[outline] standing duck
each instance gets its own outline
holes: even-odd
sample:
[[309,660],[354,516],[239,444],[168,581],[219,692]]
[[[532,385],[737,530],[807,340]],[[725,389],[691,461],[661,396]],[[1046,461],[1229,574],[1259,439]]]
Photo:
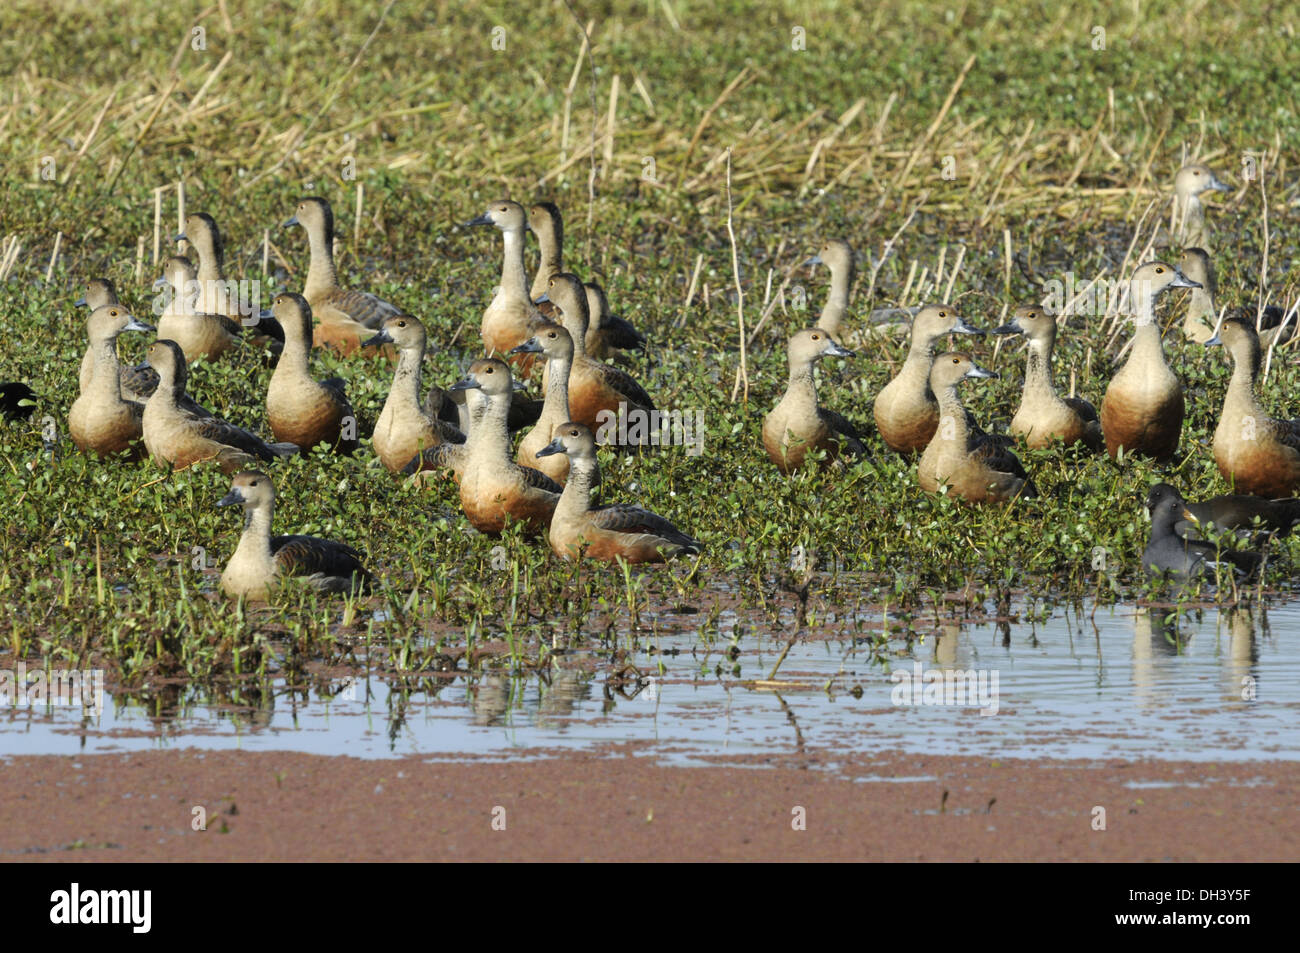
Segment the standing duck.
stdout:
[[204,461],[215,460],[224,472],[229,473],[255,460],[268,461],[293,455],[299,449],[291,444],[269,444],[253,434],[216,417],[202,417],[186,410],[183,403],[188,375],[187,365],[179,345],[169,340],[158,340],[151,345],[148,352],[149,364],[159,373],[159,385],[145,406],[142,418],[143,439],[148,450],[157,464],[179,470]]
[[117,338],[124,331],[154,331],[151,327],[137,320],[119,305],[103,305],[94,310],[87,322],[90,350],[94,358],[91,377],[70,409],[68,421],[71,437],[79,449],[105,455],[127,452],[136,457],[140,456],[144,404],[124,398],[116,349]]
[[[330,204],[323,197],[308,197],[299,201],[294,215],[284,223],[284,228],[300,224],[307,233],[311,261],[302,292],[318,322],[314,332],[314,346],[329,347],[344,356],[350,356],[361,347],[361,342],[382,326],[384,320],[400,313],[400,309],[370,293],[339,287],[334,257],[334,218]],[[363,351],[363,356],[370,356],[372,352]]]
[[1098,413],[1088,401],[1073,397],[1061,398],[1056,391],[1052,375],[1051,360],[1058,329],[1056,319],[1036,304],[1022,304],[1016,308],[1010,322],[994,329],[993,334],[1022,334],[1029,340],[1023,392],[1019,407],[1010,424],[1010,432],[1022,436],[1027,446],[1034,449],[1047,447],[1057,440],[1068,446],[1081,442],[1094,452],[1105,447]]
[[1191,164],[1180,169],[1175,178],[1175,192],[1173,218],[1175,239],[1179,245],[1209,249],[1209,237],[1201,195],[1208,191],[1229,192],[1231,187],[1219,180],[1208,166],[1201,164]]
[[544,399],[542,410],[536,424],[521,440],[516,455],[516,462],[521,466],[534,466],[560,485],[565,482],[569,469],[568,457],[562,453],[549,455],[539,459],[538,454],[552,439],[554,428],[569,421],[569,380],[574,351],[572,338],[562,326],[547,326],[539,329],[530,340],[516,347],[513,351],[540,354],[546,359],[543,379]]
[[1174,581],[1184,582],[1201,575],[1207,562],[1225,561],[1244,571],[1255,570],[1262,560],[1259,553],[1222,549],[1212,542],[1180,536],[1176,527],[1183,521],[1195,521],[1196,517],[1188,508],[1177,490],[1168,484],[1157,484],[1149,493],[1147,503],[1151,518],[1151,528],[1149,540],[1142,557],[1142,567],[1149,576],[1170,578]]
[[466,445],[459,489],[462,507],[471,525],[480,532],[493,535],[500,534],[508,521],[521,521],[530,534],[540,534],[549,524],[562,488],[535,468],[518,466],[512,458],[507,422],[513,385],[509,365],[493,357],[474,361],[465,378],[453,386],[453,390],[480,390],[487,403],[480,418],[474,421]]
[[437,467],[446,447],[465,443],[466,435],[454,425],[427,412],[420,399],[422,367],[427,341],[426,329],[419,320],[409,315],[399,314],[386,319],[378,333],[365,342],[366,346],[388,345],[396,349],[398,356],[392,385],[372,434],[372,444],[385,469],[398,474],[418,455],[433,451],[422,470]]
[[981,367],[964,354],[948,352],[935,356],[929,383],[940,405],[940,422],[918,465],[918,482],[925,491],[935,493],[946,485],[950,494],[974,503],[1006,501],[1022,495],[1027,498],[1038,496],[1036,488],[1018,459],[998,437],[972,431],[958,393],[958,385],[965,379],[997,378],[996,374]]
[[1155,315],[1155,300],[1170,287],[1198,287],[1175,267],[1161,262],[1148,262],[1134,272],[1129,285],[1129,301],[1134,315],[1135,327],[1132,349],[1124,366],[1114,375],[1104,395],[1101,410],[1101,422],[1108,452],[1112,458],[1139,454],[1161,461],[1170,459],[1177,451],[1184,414],[1184,397],[1181,383],[1165,361],[1159,328]]
[[[502,231],[504,247],[501,279],[494,297],[483,314],[481,329],[483,343],[489,354],[509,355],[512,350],[532,337],[538,325],[547,322],[528,293],[524,259],[525,231],[528,225],[526,213],[519,203],[503,199],[491,204],[483,214],[466,223],[464,227],[495,226]],[[523,374],[529,373],[536,359],[530,354],[518,354],[511,360]]]
[[356,417],[345,393],[345,382],[338,377],[319,382],[311,376],[309,364],[312,336],[312,311],[305,298],[295,293],[282,293],[273,300],[271,311],[283,329],[285,342],[282,354],[269,383],[267,397],[268,422],[277,441],[293,444],[305,452],[322,443],[341,453],[351,454],[359,446]]
[[1238,492],[1276,499],[1293,496],[1300,488],[1300,421],[1270,419],[1258,404],[1256,390],[1261,357],[1260,343],[1254,327],[1247,321],[1234,318],[1224,320],[1218,336],[1209,340],[1206,345],[1224,344],[1231,358],[1233,370],[1213,442],[1215,459],[1221,474]]
[[[594,360],[585,353],[585,342],[590,319],[585,289],[577,277],[567,272],[550,278],[544,299],[553,301],[559,310],[563,324],[571,338],[574,351],[568,386],[571,418],[598,433],[602,426],[616,426],[619,412],[639,413],[648,430],[655,404],[642,387],[626,372],[612,365]],[[642,442],[649,443],[648,433]],[[609,424],[611,415],[616,423]]]
[[780,402],[765,418],[762,430],[764,446],[770,458],[783,474],[788,474],[799,468],[810,451],[825,450],[827,463],[832,462],[844,451],[854,456],[864,456],[866,451],[856,430],[843,416],[819,405],[813,371],[815,363],[825,357],[851,357],[854,353],[839,346],[829,332],[819,327],[800,331],[791,338],[787,348],[789,372],[787,388]]
[[589,428],[569,420],[557,428],[555,438],[537,453],[539,457],[565,453],[569,459],[569,476],[550,522],[548,541],[553,551],[564,560],[575,561],[583,557],[612,562],[619,558],[631,563],[660,562],[684,553],[694,554],[701,552],[702,544],[678,530],[667,520],[638,506],[627,504],[613,504],[592,508],[591,488],[599,480],[595,438]]
[[314,590],[355,594],[370,584],[372,578],[360,561],[361,554],[350,546],[334,541],[306,535],[271,536],[276,492],[269,477],[259,471],[244,471],[234,475],[230,492],[216,503],[218,507],[238,505],[244,512],[244,527],[237,548],[221,574],[221,588],[229,597],[265,600],[277,577],[302,577]]
[[937,345],[940,339],[952,333],[982,335],[983,331],[968,324],[951,305],[927,305],[920,310],[913,320],[909,352],[900,371],[879,393],[873,405],[874,418],[882,439],[892,449],[904,455],[919,453],[928,446],[938,426],[941,410],[929,382]]
[[831,278],[830,290],[817,325],[838,338],[840,334],[840,324],[848,308],[850,292],[856,272],[853,250],[847,241],[840,239],[830,239],[825,242],[818,253],[806,261],[806,265],[824,264],[829,270]]

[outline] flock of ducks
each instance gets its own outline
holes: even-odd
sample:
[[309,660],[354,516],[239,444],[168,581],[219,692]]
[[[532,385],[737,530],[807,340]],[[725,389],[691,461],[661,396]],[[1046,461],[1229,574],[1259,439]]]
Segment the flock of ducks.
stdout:
[[[308,536],[272,536],[275,490],[262,465],[322,446],[342,455],[359,451],[362,435],[341,378],[317,379],[311,367],[314,348],[390,361],[393,383],[369,438],[379,462],[394,475],[456,481],[465,518],[478,532],[498,535],[514,522],[533,537],[544,533],[559,558],[656,562],[701,551],[701,543],[639,505],[593,503],[600,481],[595,432],[611,414],[655,411],[651,397],[627,371],[607,359],[646,346],[645,336],[611,312],[604,289],[564,270],[562,214],[552,203],[495,202],[466,226],[494,226],[503,236],[502,278],[481,320],[484,355],[453,387],[424,389],[421,378],[428,339],[422,322],[371,293],[340,287],[334,259],[334,218],[325,198],[303,198],[285,225],[304,228],[311,259],[301,293],[276,294],[269,309],[251,316],[229,291],[220,232],[209,214],[190,215],[183,235],[198,258],[170,257],[158,282],[172,290],[155,330],[127,311],[109,279],[93,278],[86,289],[88,347],[80,369],[80,394],[68,413],[68,430],[80,450],[104,456],[148,457],[172,470],[213,461],[234,479],[220,505],[239,505],[245,513],[243,534],[221,577],[222,590],[234,597],[265,598],[278,577],[303,577],[323,591],[357,591],[372,581],[357,551],[340,543]],[[1109,383],[1098,412],[1087,400],[1058,394],[1051,369],[1059,321],[1038,304],[1021,304],[994,334],[1023,336],[1027,342],[1023,394],[1006,436],[985,432],[959,396],[963,381],[997,377],[967,354],[940,348],[951,335],[982,336],[951,304],[927,304],[913,317],[906,360],[873,402],[875,428],[887,448],[917,462],[918,485],[974,503],[995,503],[1038,494],[1012,447],[1078,446],[1086,451],[1169,460],[1178,449],[1184,414],[1183,387],[1165,359],[1154,307],[1159,296],[1174,287],[1192,290],[1183,331],[1188,340],[1225,347],[1234,367],[1214,441],[1215,459],[1224,478],[1241,494],[1190,505],[1167,483],[1151,490],[1152,538],[1142,561],[1146,570],[1186,579],[1220,556],[1249,564],[1253,555],[1219,550],[1206,530],[1289,532],[1300,511],[1300,422],[1270,419],[1259,405],[1256,390],[1263,335],[1281,334],[1282,314],[1267,312],[1260,321],[1215,312],[1215,280],[1200,194],[1225,187],[1205,165],[1181,169],[1175,181],[1175,221],[1187,246],[1176,266],[1155,260],[1136,268],[1128,284],[1135,329],[1128,358]],[[805,263],[829,268],[831,289],[818,323],[789,338],[787,390],[762,423],[763,447],[781,473],[868,456],[863,436],[848,419],[820,404],[813,369],[822,358],[854,356],[840,344],[855,272],[853,248],[836,238]],[[187,392],[191,364],[219,360],[250,341],[261,344],[274,367],[265,398],[271,442],[199,406]],[[115,347],[121,333],[157,331],[144,365],[122,366]],[[0,402],[8,416],[33,396],[25,384],[0,384]],[[530,284],[524,262],[527,231],[537,236],[541,261]],[[526,398],[520,384],[540,377],[542,401]],[[512,432],[529,427],[515,448]]]

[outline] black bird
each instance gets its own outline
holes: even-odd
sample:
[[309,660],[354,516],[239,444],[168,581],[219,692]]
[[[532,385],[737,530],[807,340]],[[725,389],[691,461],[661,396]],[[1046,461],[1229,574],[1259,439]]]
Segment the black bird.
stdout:
[[1177,489],[1167,484],[1157,484],[1149,493],[1147,503],[1151,513],[1151,532],[1148,544],[1142,556],[1142,567],[1148,575],[1157,577],[1166,575],[1175,581],[1187,581],[1204,573],[1206,562],[1226,561],[1243,572],[1254,572],[1262,562],[1262,556],[1255,552],[1222,549],[1205,540],[1185,538],[1178,534],[1176,527],[1180,521],[1196,521],[1196,516],[1188,507]]

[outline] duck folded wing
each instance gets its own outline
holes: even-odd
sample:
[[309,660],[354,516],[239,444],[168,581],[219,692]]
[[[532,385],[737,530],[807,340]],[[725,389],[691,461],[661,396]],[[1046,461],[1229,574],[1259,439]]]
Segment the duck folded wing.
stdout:
[[640,332],[628,321],[621,317],[613,315],[606,315],[602,320],[598,329],[608,345],[620,350],[645,350],[647,341],[645,336]]
[[456,403],[445,390],[435,384],[430,387],[426,396],[423,408],[426,415],[432,419],[448,423],[454,425],[458,425],[460,420],[459,411]]
[[860,434],[849,420],[837,412],[824,408],[818,407],[818,414],[828,427],[843,440],[846,448],[850,453],[856,456],[865,456],[867,452]]
[[628,374],[619,368],[612,365],[597,362],[595,365],[606,383],[613,389],[627,399],[630,404],[635,404],[641,409],[648,411],[654,410],[655,406],[652,400],[642,387]]
[[560,495],[563,491],[563,487],[555,481],[540,471],[530,467],[519,467],[525,482],[531,488],[545,491]]
[[335,377],[320,382],[321,387],[325,389],[335,403],[350,410],[350,404],[346,396],[346,383],[343,378]]
[[372,329],[378,330],[386,318],[400,314],[400,309],[370,293],[354,290],[335,289],[328,297],[328,303],[349,316],[354,320]]
[[1269,433],[1278,443],[1300,454],[1300,421],[1269,420],[1266,425]]
[[703,545],[680,531],[668,520],[633,504],[611,504],[591,509],[588,513],[588,517],[593,525],[600,529],[614,532],[655,536],[689,551],[699,552]]
[[344,584],[345,588],[352,589],[367,585],[371,577],[361,562],[361,554],[353,548],[340,542],[304,535],[272,536],[270,550],[285,575],[308,576],[315,587],[334,591]]
[[120,380],[123,391],[131,393],[142,399],[146,399],[152,395],[158,386],[159,378],[158,372],[146,363],[142,363],[134,366],[121,366],[119,374]]
[[456,470],[464,463],[466,450],[463,438],[461,443],[445,442],[424,450],[414,456],[401,470],[402,475],[410,476],[422,471],[446,468]]
[[982,434],[972,437],[970,454],[991,469],[1003,473],[1009,473],[1028,481],[1028,474],[1017,457],[1008,447],[1007,438],[1003,435]]
[[294,444],[269,444],[254,434],[227,422],[214,417],[201,418],[192,416],[192,426],[194,433],[201,437],[265,461],[291,456],[298,451]]

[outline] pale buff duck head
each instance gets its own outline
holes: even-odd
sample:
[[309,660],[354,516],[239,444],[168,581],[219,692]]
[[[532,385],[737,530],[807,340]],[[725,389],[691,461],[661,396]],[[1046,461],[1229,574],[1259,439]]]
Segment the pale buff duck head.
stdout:
[[528,341],[512,349],[511,353],[536,353],[544,355],[547,360],[558,359],[571,361],[574,353],[572,338],[565,328],[558,326],[545,326]]
[[1197,196],[1207,191],[1217,191],[1226,192],[1231,191],[1231,187],[1217,178],[1214,173],[1207,165],[1197,163],[1185,166],[1175,175],[1175,191],[1182,198]]
[[114,341],[122,331],[152,332],[155,328],[138,320],[123,307],[117,304],[100,306],[93,311],[87,321],[87,332],[91,342]]
[[421,321],[408,314],[398,314],[385,319],[379,332],[362,343],[362,347],[367,347],[390,344],[394,346],[400,351],[416,351],[422,353],[426,345],[426,331]]
[[258,471],[242,471],[234,475],[230,491],[215,504],[219,507],[238,505],[247,513],[260,508],[273,506],[275,496],[275,490],[269,477]]
[[513,383],[509,366],[500,360],[493,358],[481,358],[472,363],[465,377],[449,389],[453,391],[478,390],[488,397],[508,397],[513,391]]
[[302,295],[290,292],[284,292],[275,296],[268,312],[280,322],[286,334],[301,342],[310,343],[313,335],[313,320],[311,307]]
[[188,376],[187,366],[182,349],[174,341],[162,339],[151,344],[146,354],[146,362],[158,372],[160,386],[181,393],[185,390]]
[[851,273],[854,266],[854,256],[851,246],[845,241],[841,239],[829,239],[823,243],[817,254],[807,260],[804,265],[824,264],[834,273]]
[[294,215],[284,222],[282,228],[300,224],[309,235],[317,234],[325,237],[327,249],[332,242],[334,234],[334,219],[331,206],[326,199],[319,197],[309,197],[299,200]]
[[88,307],[92,312],[100,307],[119,304],[119,299],[113,282],[106,278],[93,278],[87,284],[86,294],[75,303],[77,307]]
[[219,230],[212,216],[206,213],[192,213],[185,220],[185,231],[176,237],[176,241],[185,240],[192,245],[200,258],[218,264],[222,263],[224,258],[224,246]]
[[553,432],[554,436],[551,442],[537,452],[536,456],[540,458],[560,453],[566,454],[571,460],[596,461],[596,442],[591,430],[581,423],[569,421],[556,427]]
[[944,336],[951,333],[983,335],[984,331],[971,325],[965,321],[953,306],[948,304],[931,304],[922,307],[913,320],[912,335],[914,344],[929,346]]
[[936,356],[930,374],[930,386],[936,393],[959,384],[964,379],[983,379],[998,378],[997,374],[980,366],[967,354],[956,352],[945,352]]
[[1158,297],[1170,288],[1200,288],[1201,284],[1191,280],[1175,266],[1159,261],[1153,261],[1142,265],[1134,271],[1130,279],[1130,302],[1139,324],[1148,323],[1154,319],[1153,307]]
[[474,227],[492,225],[503,231],[523,231],[527,226],[528,222],[526,213],[522,205],[507,199],[501,199],[490,204],[485,212],[477,217],[465,223],[463,227]]
[[1050,343],[1055,340],[1057,328],[1055,317],[1040,305],[1033,303],[1022,303],[1016,307],[1011,318],[1006,324],[993,329],[990,333],[1004,335],[1022,334],[1030,341]]
[[828,332],[819,328],[803,329],[793,335],[788,343],[787,353],[790,366],[794,367],[810,364],[825,357],[853,357],[855,352],[841,347]]
[[1212,260],[1205,250],[1193,247],[1184,250],[1180,257],[1177,267],[1183,274],[1188,279],[1212,292],[1216,286],[1216,276]]

